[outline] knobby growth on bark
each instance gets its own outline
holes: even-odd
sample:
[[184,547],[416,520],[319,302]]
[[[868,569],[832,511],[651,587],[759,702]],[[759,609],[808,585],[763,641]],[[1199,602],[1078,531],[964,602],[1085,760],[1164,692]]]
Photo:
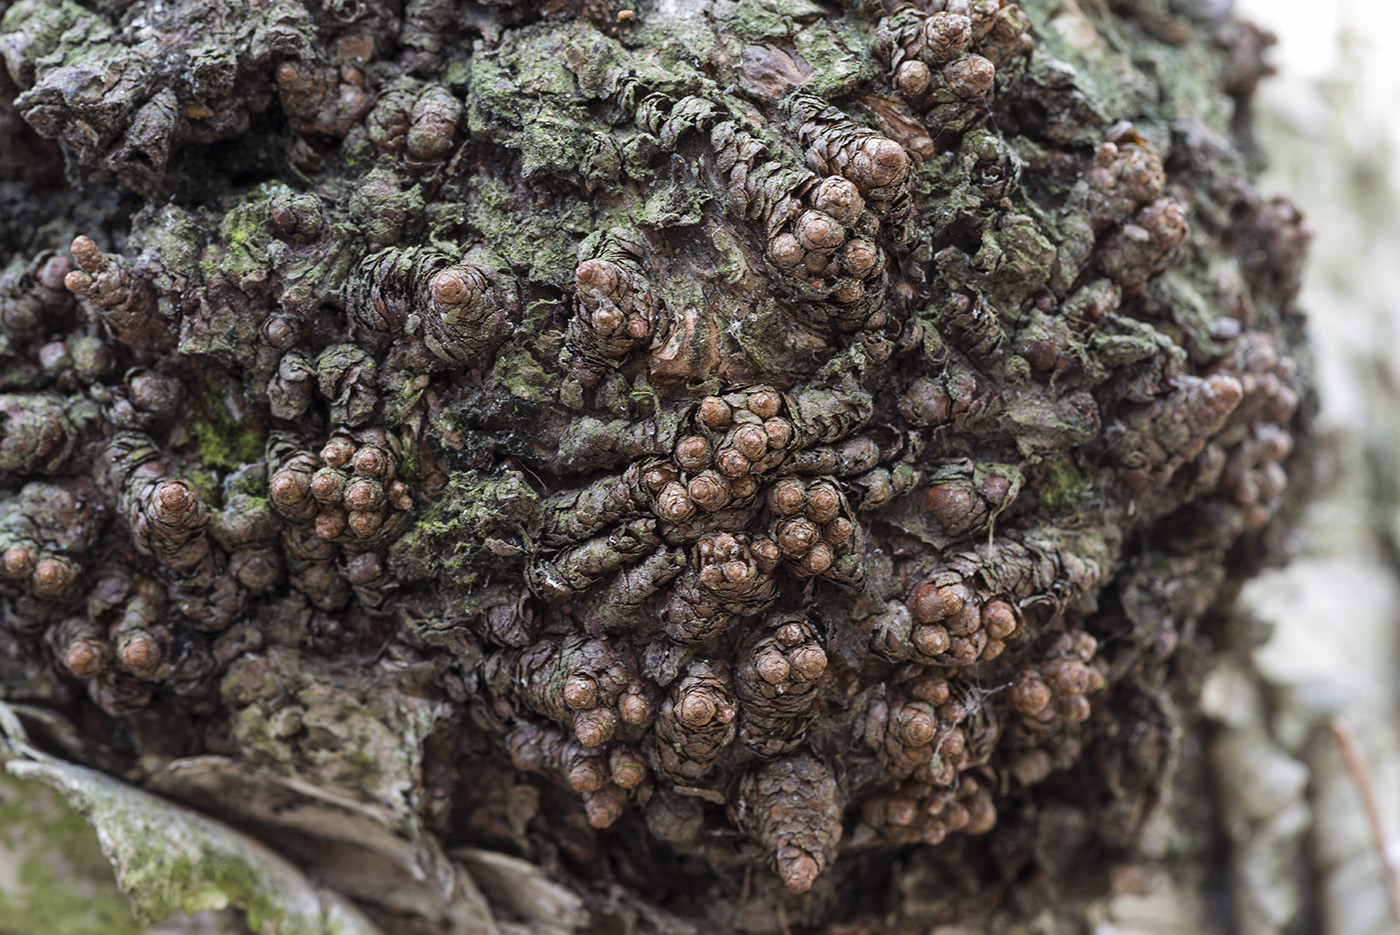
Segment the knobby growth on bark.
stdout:
[[306,0],[224,5],[183,0],[0,0],[0,486],[0,689],[52,749],[243,826],[322,875],[393,932],[450,929],[462,881],[454,847],[505,851],[536,862],[582,897],[578,928],[808,930],[882,917],[890,927],[1013,919],[1101,886],[1105,856],[1126,855],[1172,772],[1193,689],[1210,650],[1200,622],[1261,555],[1262,531],[1283,502],[1306,383],[1294,297],[1306,235],[1293,208],[1252,188],[1240,149],[1263,40],[1208,3],[951,0],[839,6],[792,0],[665,4]]

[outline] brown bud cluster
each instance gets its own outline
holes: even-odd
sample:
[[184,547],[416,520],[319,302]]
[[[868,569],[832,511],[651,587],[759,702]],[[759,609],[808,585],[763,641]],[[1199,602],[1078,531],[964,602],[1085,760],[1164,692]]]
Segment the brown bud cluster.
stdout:
[[638,234],[617,227],[606,232],[592,249],[581,248],[582,259],[575,271],[575,315],[570,323],[566,338],[570,356],[570,374],[584,386],[594,386],[606,372],[621,365],[630,352],[650,340],[663,312],[652,290],[642,265],[645,249]]
[[579,743],[588,748],[603,747],[625,725],[643,725],[652,721],[654,705],[645,688],[636,680],[636,666],[601,640],[574,636],[559,642],[544,640],[520,652],[505,651],[491,658],[504,694],[516,699],[527,709],[569,727]]
[[724,749],[736,737],[738,708],[730,685],[727,666],[698,660],[690,665],[683,676],[673,685],[660,707],[650,752],[656,771],[676,782],[687,783],[705,776]]
[[804,893],[832,860],[841,836],[844,803],[834,775],[821,761],[807,754],[766,762],[745,775],[739,782],[731,810],[735,824],[764,849],[774,870],[792,893]]
[[384,544],[401,533],[407,522],[406,512],[413,506],[413,498],[405,481],[398,476],[399,458],[395,441],[383,430],[331,436],[317,455],[282,444],[271,446],[276,465],[269,478],[269,493],[274,509],[289,522],[310,525],[319,539],[353,546],[356,552]]
[[611,754],[589,748],[567,738],[563,732],[549,727],[522,724],[506,736],[506,743],[512,763],[518,770],[544,775],[581,796],[589,824],[595,828],[607,828],[620,817],[629,799],[629,792],[646,779],[646,766],[637,752],[622,747],[615,747]]
[[1007,689],[1007,705],[1018,718],[1009,732],[1018,752],[1010,768],[1017,781],[1028,784],[1040,781],[1054,768],[1062,768],[1077,755],[1077,739],[1063,730],[1063,725],[1082,723],[1090,717],[1093,708],[1088,696],[1103,690],[1106,680],[1100,663],[1096,663],[1097,641],[1084,631],[1070,631],[1054,637],[1046,647],[1040,664],[1020,669]]
[[808,726],[816,715],[819,692],[828,661],[814,628],[802,619],[779,619],[768,626],[754,629],[739,652],[734,678],[735,695],[741,707],[739,738],[759,755],[770,757],[785,753],[801,744]]
[[862,821],[889,842],[900,844],[939,844],[951,833],[960,832],[967,835],[985,834],[995,828],[997,817],[990,783],[975,772],[959,774],[957,782],[951,786],[933,785],[913,780],[905,780],[894,793],[874,795],[860,802],[859,811]]
[[172,324],[157,306],[155,291],[147,280],[134,270],[119,256],[103,254],[91,238],[84,235],[75,239],[71,247],[73,258],[79,268],[67,274],[65,284],[69,291],[92,304],[117,341],[130,347],[145,350],[167,350],[175,345],[175,332]]

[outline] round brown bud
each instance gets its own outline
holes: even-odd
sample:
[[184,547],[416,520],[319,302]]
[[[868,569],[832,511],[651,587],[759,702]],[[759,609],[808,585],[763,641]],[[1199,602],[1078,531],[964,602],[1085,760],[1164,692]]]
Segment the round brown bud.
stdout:
[[750,553],[761,572],[767,573],[772,571],[777,565],[781,557],[781,552],[776,542],[767,538],[756,540],[750,547]]
[[321,503],[337,503],[341,501],[346,491],[346,476],[339,470],[332,468],[321,468],[311,478],[310,487],[312,495]]
[[908,97],[917,98],[925,94],[929,89],[932,78],[932,74],[926,64],[917,60],[910,60],[902,63],[897,70],[892,82],[895,88],[902,94]]
[[814,484],[806,491],[806,503],[805,508],[806,516],[814,522],[820,524],[827,523],[836,517],[840,509],[840,498],[836,490],[828,484]]
[[912,697],[936,706],[940,706],[947,702],[950,696],[950,691],[946,680],[936,677],[923,677],[907,684],[906,689]]
[[141,679],[150,679],[155,676],[162,657],[162,648],[155,636],[148,631],[138,630],[124,634],[119,641],[117,652],[118,663],[130,674]]
[[314,525],[316,535],[320,538],[328,540],[336,538],[345,533],[347,525],[347,518],[344,510],[333,506],[327,506],[317,513]]
[[1058,695],[1083,695],[1089,690],[1092,680],[1089,668],[1077,660],[1067,659],[1059,659],[1051,662],[1043,667],[1045,677],[1054,692]]
[[285,508],[292,508],[302,503],[311,492],[311,481],[305,473],[284,468],[274,472],[269,484],[269,494],[274,503]]
[[984,605],[981,612],[981,627],[987,631],[989,636],[996,640],[1005,640],[1014,635],[1019,625],[1014,608],[1009,602],[1002,600],[991,600]]
[[732,410],[728,403],[720,397],[714,396],[707,396],[700,401],[698,412],[698,417],[702,424],[713,430],[718,430],[728,425],[732,417]]
[[673,470],[660,466],[654,466],[646,471],[643,476],[643,482],[647,489],[654,494],[659,492],[667,483],[675,480],[676,474]]
[[70,248],[73,258],[83,270],[89,273],[94,273],[100,268],[102,260],[102,253],[93,240],[85,235],[80,235],[73,240]]
[[850,240],[844,247],[841,256],[841,267],[850,275],[862,280],[868,278],[878,271],[880,260],[879,248],[873,243],[865,239],[858,238]]
[[1088,699],[1081,695],[1074,695],[1056,700],[1056,707],[1065,720],[1071,723],[1082,723],[1088,719],[1092,712],[1091,704]]
[[776,516],[795,516],[804,509],[806,502],[806,494],[805,485],[799,480],[792,478],[787,478],[776,482],[768,491],[768,502],[769,508]]
[[732,479],[729,483],[731,498],[735,501],[746,501],[756,495],[760,487],[757,477],[751,474],[747,474]]
[[583,746],[591,748],[600,746],[613,738],[617,724],[617,715],[611,708],[600,707],[576,712],[573,718],[573,725],[576,738]]
[[723,577],[726,582],[732,584],[741,584],[753,578],[753,570],[746,562],[734,560],[723,564]]
[[806,633],[802,625],[794,621],[783,625],[777,630],[775,635],[779,642],[789,648],[796,647],[804,641]]
[[354,443],[349,439],[342,436],[337,436],[328,441],[320,453],[321,460],[331,467],[341,467],[348,463],[355,450]]
[[353,511],[362,511],[375,510],[384,505],[386,501],[384,488],[378,481],[367,477],[358,477],[347,485],[344,492],[344,505]]
[[804,519],[790,519],[782,522],[778,529],[777,541],[782,554],[790,558],[802,557],[819,539],[819,531],[815,525]]
[[852,161],[851,167],[857,184],[872,188],[877,188],[894,183],[909,167],[909,158],[903,147],[893,140],[881,137],[871,137],[866,139],[860,151]]
[[792,653],[790,660],[792,668],[803,681],[811,681],[820,677],[824,672],[828,662],[826,654],[820,646],[812,645],[799,648]]
[[915,620],[921,623],[934,623],[943,619],[946,615],[945,605],[940,597],[938,588],[932,581],[926,581],[916,587],[909,601],[909,608]]
[[697,728],[705,726],[715,719],[719,710],[715,700],[708,691],[698,690],[692,690],[684,693],[678,708],[678,715],[681,721],[690,727]]
[[865,296],[865,287],[859,280],[848,279],[841,282],[837,288],[831,293],[832,300],[841,304],[850,304],[858,301]]
[[572,708],[577,710],[594,708],[598,703],[598,696],[596,680],[586,675],[576,674],[568,677],[564,689],[564,700]]
[[1039,676],[1033,673],[1023,673],[1012,684],[1009,690],[1008,701],[1013,710],[1023,714],[1034,714],[1044,709],[1051,701],[1053,696],[1049,687]]
[[768,437],[766,431],[761,425],[747,424],[736,429],[732,436],[732,445],[738,452],[751,461],[755,461],[761,458],[768,452]]
[[696,507],[694,501],[688,496],[686,488],[675,481],[670,481],[662,489],[657,498],[657,513],[663,520],[674,523],[683,523],[694,515]]
[[432,305],[439,314],[468,310],[478,305],[482,300],[486,284],[480,273],[475,269],[460,265],[455,265],[443,269],[434,276],[430,285]]
[[265,319],[261,328],[261,334],[264,340],[273,348],[279,350],[288,350],[300,339],[300,324],[296,319],[288,315],[274,314]]
[[594,258],[582,261],[576,269],[575,277],[578,290],[582,292],[590,292],[606,295],[615,295],[621,286],[621,273],[617,265],[610,261]]
[[782,232],[770,239],[768,246],[768,255],[774,264],[783,267],[792,267],[801,264],[806,252],[795,236],[787,232]]
[[38,552],[30,545],[14,545],[6,549],[3,556],[4,571],[7,575],[15,578],[26,577],[32,573],[38,560]]
[[983,642],[976,637],[980,636],[985,637],[982,633],[971,636],[951,636],[947,656],[954,665],[972,665],[980,658]]
[[392,463],[390,456],[384,449],[374,445],[365,445],[353,454],[354,469],[357,474],[364,477],[379,479],[386,477],[391,471]]
[[184,482],[176,480],[159,484],[153,493],[151,503],[153,517],[163,523],[174,526],[183,525],[197,509],[200,503],[198,495]]
[[382,526],[386,516],[386,511],[382,509],[364,511],[355,509],[348,514],[347,525],[352,534],[359,538],[369,538],[376,534]]
[[77,568],[70,562],[57,556],[41,558],[35,565],[31,577],[31,585],[36,596],[45,599],[61,598],[77,581]]
[[838,517],[825,525],[823,529],[823,538],[834,547],[839,547],[851,539],[854,531],[853,523],[844,517]]
[[988,832],[996,825],[997,816],[995,807],[990,801],[979,797],[967,804],[970,818],[963,830],[965,834],[978,835]]
[[930,745],[936,735],[937,725],[933,715],[922,707],[903,703],[892,712],[891,727],[896,738],[907,747],[918,747]]
[[584,795],[585,813],[590,826],[596,829],[608,828],[620,818],[626,807],[626,793],[616,785],[611,785]]
[[568,780],[570,786],[576,793],[584,793],[594,791],[601,788],[608,779],[607,774],[601,762],[593,756],[585,756],[576,758],[569,771]]
[[921,624],[913,629],[911,637],[915,647],[920,654],[926,657],[934,657],[946,652],[950,644],[950,638],[946,629],[939,624]]
[[971,818],[969,810],[959,802],[951,802],[945,809],[940,817],[940,819],[949,832],[959,831],[967,826]]
[[822,212],[809,210],[800,215],[794,226],[794,233],[799,244],[809,250],[830,250],[839,247],[845,240],[846,234],[844,226],[834,218]]
[[640,687],[635,685],[629,687],[620,698],[617,705],[622,720],[629,724],[636,725],[645,724],[650,718],[652,714],[651,705]]
[[829,544],[824,541],[817,541],[803,557],[801,561],[802,567],[811,574],[821,574],[829,569],[834,560],[834,554]]
[[769,648],[760,653],[755,661],[755,668],[760,676],[766,683],[777,684],[786,680],[791,672],[791,666],[781,652],[774,648]]
[[727,477],[738,477],[749,473],[752,466],[751,461],[736,449],[730,448],[718,453],[715,460],[716,468]]
[[353,585],[363,586],[373,583],[383,572],[383,561],[376,552],[361,552],[347,559],[345,569],[347,580]]
[[[978,631],[981,626],[981,615],[979,606],[972,600],[966,600],[956,611],[943,618],[942,624],[950,634],[956,637],[966,637]],[[946,607],[948,602],[944,601]]]
[[101,673],[104,652],[101,643],[94,640],[75,640],[64,647],[62,660],[64,668],[73,676],[80,679],[94,678]]
[[682,469],[689,471],[699,471],[709,466],[711,453],[711,447],[709,442],[706,438],[696,435],[682,437],[676,444],[674,453],[676,462]]
[[729,499],[728,484],[714,472],[706,471],[692,479],[686,489],[689,498],[702,509],[712,512],[725,506]]
[[859,217],[865,206],[858,190],[852,182],[840,176],[830,176],[820,181],[812,196],[812,202],[815,208],[830,216],[843,225],[850,225]]
[[793,436],[793,429],[791,424],[788,420],[780,418],[769,418],[762,424],[766,437],[767,449],[776,451],[784,449],[791,443]]
[[748,410],[763,419],[768,419],[778,415],[781,408],[782,402],[780,394],[773,390],[765,388],[753,391],[749,395],[746,403]]
[[609,753],[609,764],[613,782],[619,787],[625,789],[635,788],[646,778],[647,770],[645,763],[637,753],[626,747],[615,747]]

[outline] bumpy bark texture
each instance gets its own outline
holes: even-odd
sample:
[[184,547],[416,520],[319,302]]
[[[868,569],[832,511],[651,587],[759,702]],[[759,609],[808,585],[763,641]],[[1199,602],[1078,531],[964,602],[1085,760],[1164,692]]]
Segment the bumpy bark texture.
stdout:
[[451,928],[448,853],[457,846],[515,851],[579,890],[596,928],[802,930],[882,917],[886,932],[949,920],[998,926],[1101,887],[1107,855],[1128,854],[1176,759],[1183,714],[1209,651],[1198,624],[1258,556],[1262,530],[1283,501],[1304,379],[1293,299],[1305,235],[1295,210],[1252,189],[1235,137],[1261,66],[1259,37],[1206,3],[1111,2],[1095,12],[1032,0],[947,0],[840,8],[793,0],[677,4],[394,2],[0,1],[0,392],[3,697],[28,706],[33,731],[71,756],[243,824],[346,889],[395,932]]

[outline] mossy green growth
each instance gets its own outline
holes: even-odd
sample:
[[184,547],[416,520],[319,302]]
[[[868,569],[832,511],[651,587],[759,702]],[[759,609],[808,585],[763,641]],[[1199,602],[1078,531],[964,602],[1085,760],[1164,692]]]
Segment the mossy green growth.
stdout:
[[1080,470],[1071,457],[1067,456],[1062,459],[1044,464],[1046,472],[1037,489],[1042,506],[1055,509],[1070,505],[1083,503],[1093,495],[1092,475]]
[[197,460],[207,468],[229,470],[262,460],[266,441],[266,426],[261,419],[243,420],[230,411],[229,406],[214,393],[206,393],[195,399],[196,409],[184,425]]
[[529,530],[541,528],[542,509],[538,496],[520,471],[509,470],[496,475],[477,471],[453,471],[446,487],[430,496],[414,526],[390,548],[390,568],[406,579],[436,578],[453,585],[471,588],[488,570],[494,557],[515,557],[534,547]]
[[148,925],[180,911],[190,913],[233,906],[244,910],[250,930],[262,935],[374,935],[378,929],[337,898],[318,893],[298,870],[260,845],[225,826],[90,769],[54,760],[17,760],[6,765],[12,776],[39,781],[61,793],[97,830],[102,851],[115,867],[118,886],[130,897],[132,916]]
[[93,829],[72,808],[46,788],[0,775],[0,868],[0,935],[136,935],[141,932],[116,884]]

